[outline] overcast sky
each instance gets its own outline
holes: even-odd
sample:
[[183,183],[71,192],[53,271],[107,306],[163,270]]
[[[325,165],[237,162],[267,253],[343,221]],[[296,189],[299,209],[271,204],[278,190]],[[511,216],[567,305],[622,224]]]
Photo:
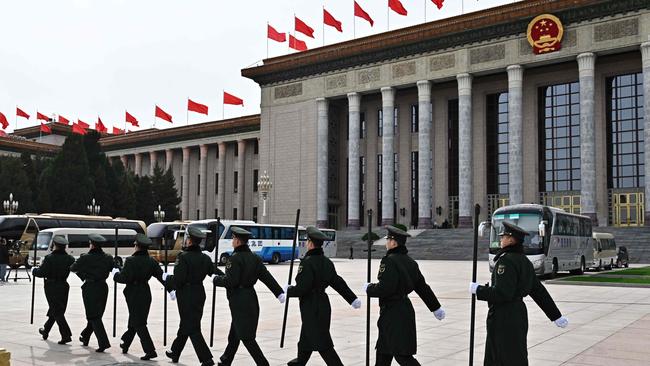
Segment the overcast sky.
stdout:
[[[17,105],[31,115],[30,121],[18,118],[18,128],[37,125],[36,110],[47,115],[60,114],[72,121],[79,119],[93,125],[99,115],[108,127],[124,128],[124,110],[139,118],[141,129],[151,127],[154,121],[154,104],[158,105],[173,116],[175,126],[185,125],[187,98],[209,105],[209,116],[190,113],[189,123],[198,123],[222,118],[222,90],[243,98],[246,106],[225,106],[225,118],[259,113],[260,92],[256,83],[239,75],[242,68],[261,62],[267,53],[266,21],[282,32],[293,31],[293,13],[315,29],[315,40],[298,33],[298,38],[306,41],[310,49],[323,45],[322,6],[343,23],[343,34],[328,26],[325,30],[325,45],[353,38],[353,0],[183,0],[35,0],[13,1],[5,0],[0,3],[0,35],[0,110],[10,122],[9,132],[14,129],[15,109]],[[410,14],[403,16],[390,12],[390,30],[421,23],[426,19],[430,21],[461,14],[461,0],[446,0],[442,10],[438,10],[430,0],[401,0]],[[375,19],[372,29],[364,20],[356,18],[356,38],[387,31],[387,0],[358,0],[359,4]],[[464,0],[464,13],[513,2],[514,0]],[[269,41],[269,57],[288,54],[287,45]],[[155,123],[158,128],[173,127],[169,123],[159,120]]]

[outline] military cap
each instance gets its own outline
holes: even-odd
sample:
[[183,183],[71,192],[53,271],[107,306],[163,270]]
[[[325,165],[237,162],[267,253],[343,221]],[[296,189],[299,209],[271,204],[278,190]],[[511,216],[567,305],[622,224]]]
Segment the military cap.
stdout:
[[512,236],[522,242],[526,236],[530,234],[525,230],[511,222],[504,220],[502,223],[503,227],[500,233],[499,232],[499,236]]
[[199,239],[203,239],[206,238],[206,234],[199,229],[193,226],[189,226],[187,230],[188,233],[191,237]]
[[94,234],[88,234],[88,238],[92,243],[97,245],[101,245],[107,241],[102,235],[92,233]]
[[252,236],[252,233],[242,228],[236,226],[232,226],[231,229],[232,234],[238,237],[248,237]]
[[64,236],[60,235],[55,235],[53,238],[53,243],[56,245],[65,246],[69,244],[67,240]]
[[144,234],[140,233],[137,233],[135,239],[135,244],[142,247],[147,247],[151,245],[152,243],[151,239]]
[[306,232],[309,240],[310,240],[315,243],[321,243],[325,241],[330,239],[321,231],[315,227],[311,226],[310,226],[306,228]]
[[411,237],[411,235],[404,231],[394,226],[389,225],[385,227],[387,231],[386,239],[392,239],[397,240],[398,244],[403,245],[406,243],[406,239],[407,237]]

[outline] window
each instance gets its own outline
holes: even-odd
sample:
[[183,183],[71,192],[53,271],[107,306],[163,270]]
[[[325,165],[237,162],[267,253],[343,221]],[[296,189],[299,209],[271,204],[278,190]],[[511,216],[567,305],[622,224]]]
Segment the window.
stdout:
[[238,156],[239,153],[238,148],[239,144],[237,143],[235,143],[234,146],[234,156]]
[[253,171],[253,192],[257,192],[258,190],[258,170],[256,169],[254,170]]
[[201,179],[200,173],[197,177],[197,196],[201,195],[200,194],[201,184],[200,185]]
[[394,154],[393,168],[394,188],[394,193],[393,191],[394,197],[394,201],[397,202],[399,195],[399,189],[398,185],[399,181],[398,177],[399,173],[399,154],[395,153]]
[[380,109],[378,111],[378,136],[381,137],[383,136],[383,111],[384,110]]
[[643,73],[634,74],[622,75],[607,79],[607,103],[608,173],[608,187],[612,189],[645,187],[644,170],[644,110]]
[[411,198],[411,225],[417,226],[418,218],[418,181],[419,177],[418,175],[419,151],[411,151],[411,190],[410,194]]
[[419,129],[418,122],[419,124],[418,117],[419,119],[418,112],[418,105],[413,104],[415,105],[411,105],[411,133],[417,133]]
[[237,215],[238,213],[237,208],[233,208],[233,218],[231,219],[235,220],[237,219]]
[[257,207],[253,207],[253,220],[254,222],[258,222],[258,209]]
[[219,159],[219,146],[217,146],[216,151],[216,159]]
[[383,172],[383,158],[382,154],[378,154],[377,157],[377,219],[378,225],[381,225],[382,207],[382,196],[383,192],[382,188]]
[[488,181],[488,194],[498,194],[507,195],[509,192],[509,168],[508,117],[508,92],[488,95],[486,99],[486,115],[487,129],[486,140],[487,148],[486,161]]
[[366,129],[365,112],[361,112],[360,115],[360,138],[363,139],[366,137]]
[[219,191],[219,173],[215,173],[215,195],[218,195]]
[[359,221],[361,226],[365,225],[364,224],[365,212],[365,202],[364,200],[366,188],[365,184],[366,164],[365,157],[360,155],[360,180],[359,189],[360,187],[359,204],[360,209],[359,212]]
[[394,107],[394,111],[393,128],[393,135],[397,135],[398,134],[399,118],[399,111],[398,107]]
[[234,187],[233,191],[234,193],[238,193],[238,171],[235,171],[234,174]]
[[197,209],[196,212],[196,219],[199,220],[200,218],[200,210]]
[[458,99],[453,99],[448,101],[448,179],[448,196],[458,196],[459,188],[459,171],[458,167],[459,147],[459,130],[458,126],[459,120]]
[[544,87],[540,88],[539,98],[540,106],[539,110],[540,168],[540,191],[550,192],[580,190],[580,107],[579,82],[574,82]]
[[180,191],[182,196],[183,188],[183,184],[184,184],[183,180],[183,176],[181,174],[180,181]]
[[253,140],[253,151],[254,155],[258,155],[259,153],[259,141],[260,140],[257,139]]
[[218,213],[218,209],[214,209],[214,217],[215,219],[219,217]]

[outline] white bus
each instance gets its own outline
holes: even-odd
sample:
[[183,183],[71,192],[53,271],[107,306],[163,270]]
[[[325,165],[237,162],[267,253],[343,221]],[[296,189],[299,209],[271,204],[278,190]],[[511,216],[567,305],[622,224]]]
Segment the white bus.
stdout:
[[592,229],[592,223],[590,217],[572,214],[556,208],[534,204],[519,204],[500,208],[493,212],[491,223],[483,223],[482,227],[490,230],[489,263],[491,272],[494,266],[494,257],[500,248],[499,235],[503,220],[508,220],[528,231],[530,235],[526,236],[524,243],[524,252],[532,263],[538,275],[546,275],[553,277],[560,271],[569,271],[574,274],[582,274],[593,260]]
[[598,271],[604,269],[611,270],[618,260],[618,253],[614,235],[607,233],[593,232],[593,259],[589,267],[593,268]]
[[[336,234],[336,230],[332,229],[318,229],[328,236],[329,240],[325,241],[322,246],[325,256],[332,258],[336,256],[337,249]],[[299,240],[298,244],[299,248],[299,252],[296,256],[302,258],[307,251],[306,245],[307,239],[306,229],[302,227],[299,227]]]
[[[40,254],[46,255],[50,253],[53,248],[52,243],[54,236],[64,236],[68,241],[67,252],[76,258],[89,251],[89,242],[88,235],[93,234],[98,234],[106,238],[107,242],[103,247],[104,251],[111,255],[114,255],[115,237],[115,229],[73,228],[53,228],[43,230],[38,233],[36,238],[37,246],[37,255]],[[118,245],[118,256],[122,258],[127,257],[133,254],[136,231],[132,229],[118,229],[117,243]]]

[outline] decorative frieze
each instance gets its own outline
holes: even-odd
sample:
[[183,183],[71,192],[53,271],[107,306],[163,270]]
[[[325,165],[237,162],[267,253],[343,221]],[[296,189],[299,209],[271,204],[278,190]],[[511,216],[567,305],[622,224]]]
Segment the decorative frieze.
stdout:
[[347,87],[347,74],[341,74],[339,75],[331,76],[326,79],[326,88],[329,90],[334,89],[343,88]]
[[456,59],[454,53],[448,54],[430,58],[429,65],[429,70],[433,72],[438,71],[454,68],[456,64]]
[[285,98],[302,95],[303,90],[302,83],[297,83],[281,86],[275,87],[274,92],[274,98],[277,99]]
[[619,21],[601,24],[594,27],[594,40],[597,42],[607,41],[630,36],[635,36],[639,34],[639,23],[638,18],[633,18]]
[[392,65],[392,74],[393,78],[401,78],[406,76],[415,75],[416,73],[416,63],[417,62],[413,61],[406,62]]
[[362,70],[357,73],[358,79],[358,83],[361,84],[366,84],[371,82],[375,82],[380,80],[380,69],[378,68],[374,68],[372,69],[366,70]]
[[505,59],[505,44],[497,44],[478,48],[470,49],[470,64],[476,64],[501,60]]

